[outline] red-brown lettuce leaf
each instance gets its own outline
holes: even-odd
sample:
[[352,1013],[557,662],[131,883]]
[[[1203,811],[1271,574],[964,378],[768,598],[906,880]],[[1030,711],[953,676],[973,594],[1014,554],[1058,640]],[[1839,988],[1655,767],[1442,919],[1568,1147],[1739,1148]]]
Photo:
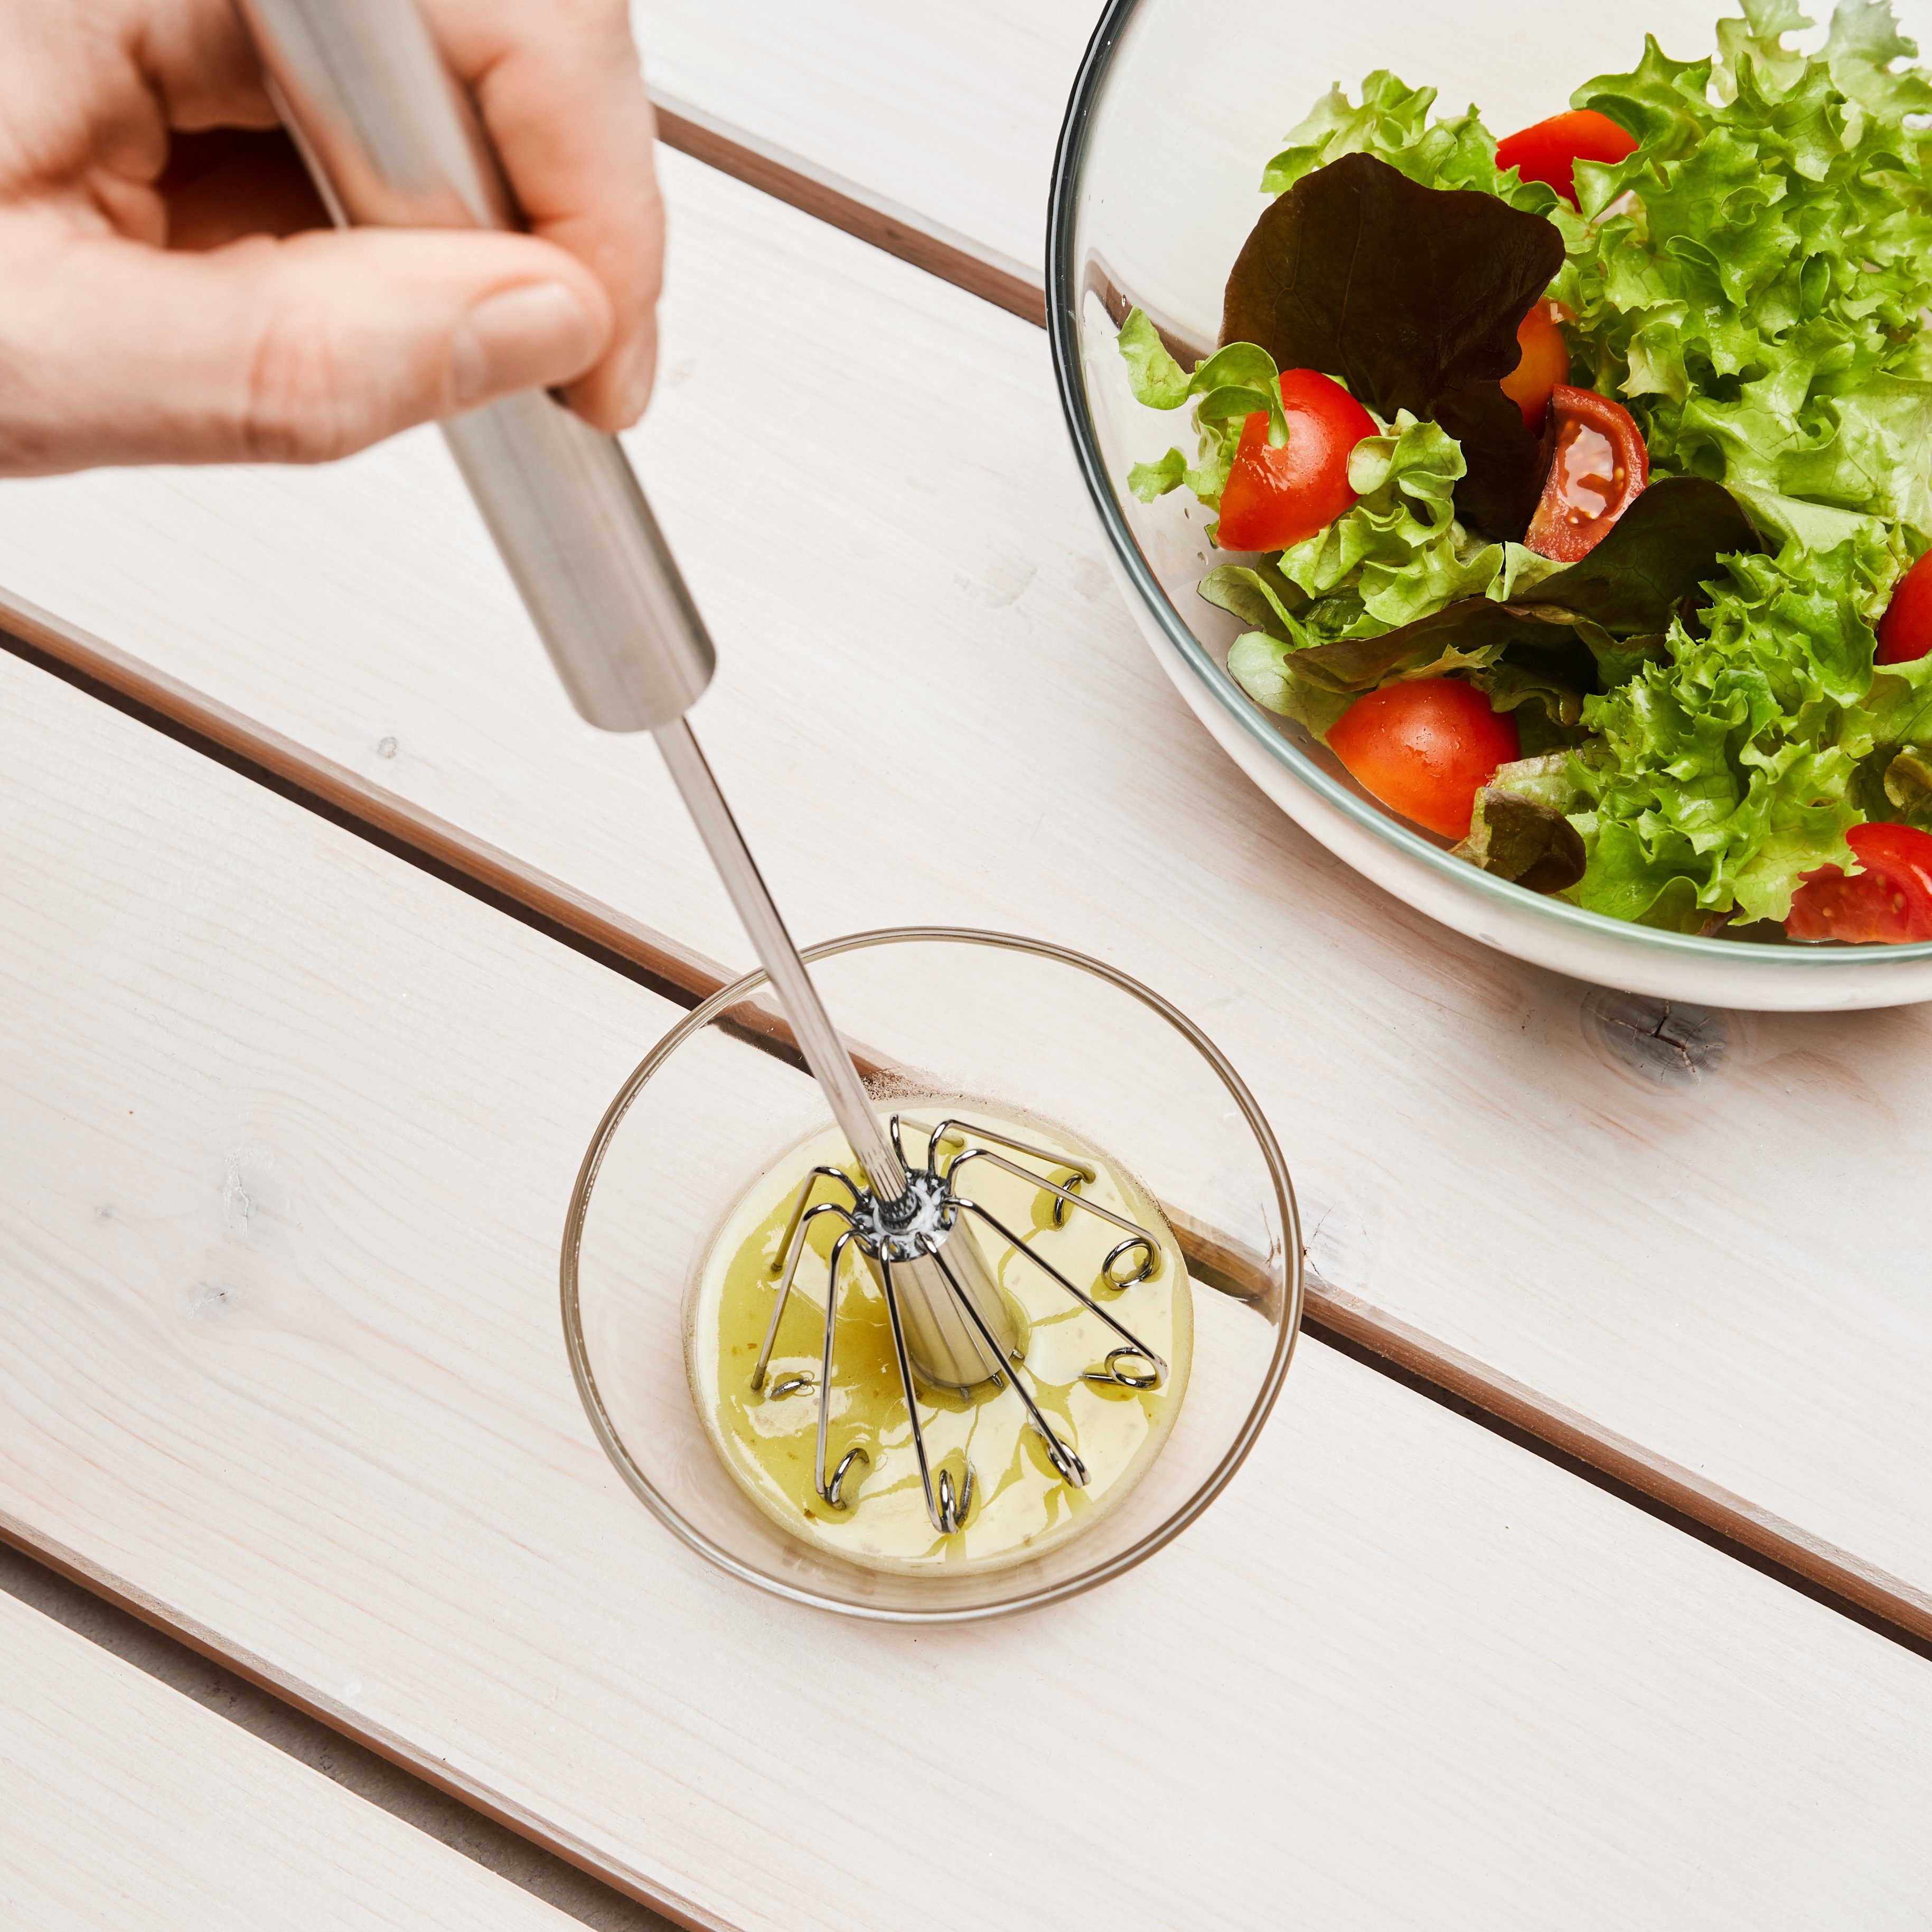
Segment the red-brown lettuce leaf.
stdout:
[[1457,854],[1481,868],[1540,895],[1564,892],[1582,879],[1588,861],[1584,840],[1565,816],[1547,806],[1496,786],[1489,786],[1478,792],[1468,838],[1456,849]]
[[1517,327],[1564,263],[1562,237],[1550,222],[1479,191],[1425,188],[1370,155],[1355,153],[1306,176],[1264,212],[1239,254],[1226,286],[1221,340],[1254,342],[1268,351],[1280,368],[1316,368],[1338,378],[1386,421],[1402,410],[1430,419],[1449,401],[1476,447],[1464,446],[1470,471],[1456,493],[1459,515],[1484,536],[1519,539],[1526,527],[1540,480],[1540,448],[1516,417],[1511,431],[1498,385],[1520,361]]
[[1566,640],[1574,636],[1567,623],[1555,628],[1481,596],[1460,600],[1422,620],[1372,638],[1342,638],[1295,650],[1290,661],[1297,673],[1335,692],[1362,693],[1375,688],[1395,672],[1415,670],[1445,658],[1478,659],[1492,656],[1513,643],[1540,640],[1541,634],[1554,628]]
[[1472,382],[1442,398],[1435,408],[1435,420],[1461,447],[1467,470],[1454,491],[1457,518],[1470,530],[1492,538],[1521,541],[1538,506],[1549,460],[1544,440],[1529,432],[1518,405],[1494,382]]

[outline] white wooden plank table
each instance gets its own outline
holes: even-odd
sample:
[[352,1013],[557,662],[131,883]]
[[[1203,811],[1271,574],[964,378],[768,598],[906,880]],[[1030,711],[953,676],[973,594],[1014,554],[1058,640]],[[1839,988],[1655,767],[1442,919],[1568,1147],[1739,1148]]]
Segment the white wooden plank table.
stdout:
[[0,1921],[12,1932],[79,1932],[79,1928],[196,1928],[196,1932],[256,1932],[269,1924],[290,1932],[567,1932],[577,1922],[510,1885],[2,1593],[0,1598]]
[[[1232,1492],[1173,1552],[1054,1616],[938,1634],[862,1629],[770,1604],[707,1570],[639,1510],[591,1443],[555,1332],[554,1252],[570,1175],[607,1094],[674,1009],[602,962],[640,961],[685,999],[743,946],[647,746],[597,738],[568,716],[434,437],[417,436],[330,472],[108,475],[0,488],[0,602],[43,649],[244,754],[240,773],[20,662],[0,658],[0,1532],[624,1888],[707,1927],[1198,1924],[1310,1927],[1916,1924],[1923,1918],[1931,1682],[1919,1658],[1338,1354],[1304,1346],[1279,1417]],[[1085,946],[1148,978],[1204,1018],[1261,1091],[1302,1184],[1329,1325],[1784,1560],[1921,1636],[1932,1630],[1921,1384],[1932,1348],[1912,1183],[1932,1144],[1924,1014],[1730,1022],[1722,1071],[1686,1088],[1646,1085],[1585,1035],[1577,988],[1435,931],[1349,876],[1245,788],[1170,696],[1118,606],[1066,455],[1037,332],[782,205],[670,157],[674,244],[663,392],[636,451],[724,650],[698,727],[804,937],[902,918],[1017,926]],[[1047,146],[1086,10],[986,1],[943,19],[843,0],[804,16],[734,0],[700,17],[646,13],[680,140],[1023,312]],[[590,942],[587,958],[265,788],[264,770]],[[877,875],[840,863],[817,832],[884,815],[910,829],[897,865]],[[1070,1829],[1015,1766],[1049,1763],[1086,1806]],[[1786,1214],[1797,1176],[1820,1198],[1862,1203],[1850,1228]],[[75,1720],[61,1774],[126,1749]],[[909,835],[949,801],[947,863]],[[152,1923],[202,1922],[164,1876]],[[68,1886],[50,1923],[74,1923],[102,1894]],[[298,1840],[311,1799],[297,1782],[279,1835]],[[297,1870],[288,1841],[239,1875]],[[330,1922],[374,1922],[352,1885]]]
[[[1664,1473],[1731,1524],[1776,1516],[1762,1546],[1844,1569],[1921,1635],[1932,1630],[1932,1526],[1922,1473],[1932,1455],[1928,1250],[1913,1204],[1932,1138],[1925,1010],[1835,1017],[1732,1016],[1724,1068],[1694,1086],[1648,1086],[1592,1042],[1578,987],[1442,932],[1358,880],[1291,826],[1214,752],[1147,657],[1118,602],[1064,450],[1040,336],[1012,318],[674,154],[665,165],[676,223],[662,392],[635,448],[722,646],[723,670],[696,720],[778,891],[805,936],[921,919],[1006,926],[1066,940],[1141,974],[1203,1020],[1253,1083],[1288,1149],[1323,1280],[1407,1324],[1520,1384],[1529,1424],[1600,1465]],[[730,912],[648,748],[595,735],[569,716],[435,438],[422,435],[325,472],[111,473],[0,487],[0,583],[244,714],[243,740],[283,734],[286,766],[450,856],[696,986],[711,961],[743,957]],[[845,866],[821,832],[884,813],[908,830],[893,867]],[[775,314],[808,383],[746,383],[769,354]],[[913,836],[939,798],[956,799],[943,856]],[[721,474],[719,448],[760,454]]]
[[[556,1329],[554,1256],[568,1180],[607,1091],[669,1010],[630,982],[37,670],[0,656],[0,1004],[4,1010],[0,1241],[10,1258],[0,1333],[0,1524],[18,1539],[620,1884],[700,1924],[780,1928],[1156,1924],[1334,1927],[1811,1924],[1837,1911],[1864,1927],[1914,1923],[1932,1867],[1917,1821],[1932,1792],[1932,1674],[1911,1654],[1340,1357],[1311,1346],[1250,1466],[1181,1546],[1056,1613],[949,1631],[874,1629],[775,1603],[710,1570],[645,1516],[598,1452],[575,1402]],[[1088,1809],[1071,1823],[1040,1800],[1038,1766]]]

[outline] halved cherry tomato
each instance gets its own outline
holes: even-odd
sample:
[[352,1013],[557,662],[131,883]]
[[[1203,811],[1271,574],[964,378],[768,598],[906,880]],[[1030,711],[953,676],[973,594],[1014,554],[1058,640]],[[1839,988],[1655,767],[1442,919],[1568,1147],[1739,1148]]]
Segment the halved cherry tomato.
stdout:
[[1784,926],[1792,938],[1810,941],[1833,940],[1850,944],[1901,944],[1932,940],[1932,834],[1906,825],[1870,822],[1850,829],[1846,840],[1863,870],[1849,874],[1834,864],[1805,874]]
[[1327,742],[1350,773],[1376,797],[1406,818],[1446,837],[1463,838],[1469,832],[1476,794],[1499,766],[1520,757],[1520,738],[1514,717],[1495,712],[1482,692],[1460,680],[1438,676],[1387,686],[1358,698],[1327,735]]
[[1560,324],[1574,317],[1565,304],[1547,299],[1538,302],[1527,314],[1517,332],[1522,356],[1516,369],[1501,382],[1504,393],[1519,405],[1531,434],[1540,436],[1544,430],[1550,395],[1556,386],[1567,382],[1570,368],[1570,350]]
[[1290,440],[1283,448],[1270,447],[1268,440],[1268,418],[1259,411],[1247,417],[1221,500],[1216,541],[1222,549],[1274,552],[1300,542],[1332,523],[1358,500],[1348,483],[1348,456],[1359,442],[1379,432],[1369,412],[1336,382],[1316,370],[1283,370],[1279,380]]
[[1558,385],[1550,396],[1555,418],[1553,452],[1542,496],[1523,541],[1527,548],[1556,562],[1573,562],[1588,554],[1648,484],[1648,454],[1641,433],[1629,413],[1618,404],[1588,391]]
[[1580,159],[1613,164],[1634,152],[1639,144],[1624,129],[1600,112],[1586,109],[1559,114],[1504,138],[1496,145],[1496,162],[1500,171],[1516,167],[1522,180],[1544,182],[1575,206],[1574,166]]
[[1875,662],[1880,666],[1916,662],[1932,652],[1932,551],[1915,562],[1900,580],[1879,625]]

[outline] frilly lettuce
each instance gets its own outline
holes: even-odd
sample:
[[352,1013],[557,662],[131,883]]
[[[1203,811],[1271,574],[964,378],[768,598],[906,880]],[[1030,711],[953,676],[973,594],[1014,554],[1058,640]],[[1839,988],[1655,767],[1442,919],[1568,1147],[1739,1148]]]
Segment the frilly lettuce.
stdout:
[[1279,370],[1267,352],[1250,344],[1232,344],[1206,360],[1190,375],[1180,366],[1144,313],[1136,308],[1124,322],[1118,340],[1134,395],[1144,406],[1169,411],[1192,402],[1201,442],[1199,461],[1190,466],[1179,449],[1171,449],[1156,464],[1135,465],[1128,478],[1130,490],[1144,502],[1184,484],[1210,507],[1217,507],[1246,421],[1258,412],[1270,417],[1270,440],[1278,446],[1286,443],[1288,432],[1280,397]]
[[1744,920],[1784,920],[1802,874],[1828,862],[1854,868],[1844,835],[1865,815],[1853,795],[1862,764],[1878,746],[1880,722],[1862,702],[1873,687],[1874,619],[1892,563],[1883,548],[1852,539],[1822,554],[1790,544],[1779,556],[1730,558],[1695,633],[1680,621],[1671,627],[1666,659],[1643,664],[1627,682],[1585,702],[1582,722],[1597,736],[1570,764],[1582,808],[1574,818],[1588,850],[1589,867],[1575,895],[1581,904],[1618,917],[1691,927],[1733,910]]
[[1473,105],[1461,116],[1430,123],[1427,116],[1438,95],[1434,88],[1410,88],[1391,72],[1382,69],[1364,81],[1360,106],[1351,102],[1342,88],[1334,87],[1287,138],[1288,146],[1268,164],[1261,184],[1264,193],[1282,194],[1306,176],[1351,154],[1364,153],[1384,162],[1424,188],[1468,190],[1493,194],[1518,208],[1545,216],[1581,238],[1586,226],[1567,203],[1544,183],[1522,182],[1516,170],[1498,171],[1495,161],[1496,141]]
[[1636,152],[1613,167],[1580,164],[1576,178],[1584,214],[1596,219],[1588,256],[1571,258],[1572,341],[1594,388],[1623,397],[1643,428],[1655,468],[1723,480],[1774,536],[1822,549],[1882,526],[1900,532],[1915,555],[1932,539],[1932,363],[1923,341],[1922,314],[1932,301],[1932,190],[1927,180],[1928,140],[1903,117],[1932,112],[1932,83],[1891,64],[1915,51],[1879,0],[1844,0],[1822,52],[1810,58],[1785,48],[1784,35],[1809,24],[1790,0],[1744,0],[1743,17],[1720,23],[1716,60],[1672,62],[1652,40],[1636,70],[1587,82],[1572,98],[1618,121],[1640,139]]

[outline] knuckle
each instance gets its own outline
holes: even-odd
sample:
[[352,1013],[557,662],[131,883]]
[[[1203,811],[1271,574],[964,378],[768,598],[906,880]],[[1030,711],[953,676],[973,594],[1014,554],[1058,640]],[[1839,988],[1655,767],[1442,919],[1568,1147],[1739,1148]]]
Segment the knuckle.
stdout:
[[319,464],[346,455],[373,439],[374,429],[350,371],[344,368],[324,317],[285,302],[271,311],[256,336],[243,387],[239,442],[252,461]]

